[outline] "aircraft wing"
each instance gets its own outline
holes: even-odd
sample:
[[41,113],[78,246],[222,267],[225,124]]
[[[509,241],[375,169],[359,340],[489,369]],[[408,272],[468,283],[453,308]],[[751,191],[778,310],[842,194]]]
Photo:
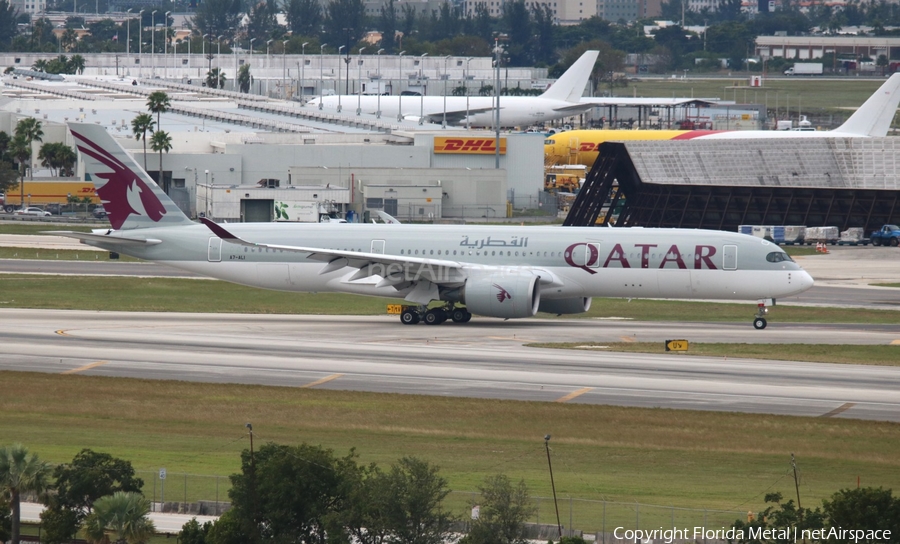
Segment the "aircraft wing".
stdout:
[[107,234],[101,234],[70,231],[43,231],[43,234],[77,239],[86,242],[102,243],[111,245],[126,246],[156,245],[162,242],[158,239],[145,239],[129,238],[122,236],[111,236]]
[[[473,108],[458,110],[446,110],[446,119],[448,124],[458,124],[465,120],[467,114],[470,116],[476,114],[494,111],[496,109],[492,107],[484,107],[480,108]],[[445,113],[443,111],[425,114],[424,117],[428,122],[439,124],[443,122]],[[501,99],[501,110],[502,108],[502,101]]]
[[572,105],[553,108],[553,112],[563,112],[570,113],[573,115],[584,112],[588,110],[592,107],[592,104],[577,103]]
[[[326,274],[347,267],[359,269],[355,273],[344,279],[345,282],[352,282],[379,275],[378,287],[392,286],[399,291],[410,290],[405,300],[423,304],[435,299],[438,285],[449,287],[458,287],[464,285],[469,269],[474,269],[477,265],[453,260],[410,257],[376,253],[358,252],[310,247],[260,243],[247,241],[231,233],[222,226],[206,218],[199,218],[217,237],[230,243],[252,247],[274,249],[308,254],[308,258],[326,263],[319,274]],[[534,269],[535,274],[539,275],[541,284],[557,286],[563,285],[558,277],[548,270]],[[478,264],[477,269],[483,270],[492,267]]]

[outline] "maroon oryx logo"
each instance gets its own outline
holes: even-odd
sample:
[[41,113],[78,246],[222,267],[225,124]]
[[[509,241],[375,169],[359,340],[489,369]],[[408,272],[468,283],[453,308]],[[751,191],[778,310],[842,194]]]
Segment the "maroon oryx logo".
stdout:
[[512,297],[510,293],[498,284],[493,284],[493,287],[497,288],[498,292],[496,296],[499,302],[501,303],[508,299],[511,299]]
[[111,172],[95,175],[99,178],[107,181],[103,186],[96,189],[97,194],[103,202],[108,214],[108,218],[113,228],[119,229],[131,215],[143,216],[154,222],[160,221],[165,213],[165,208],[147,184],[134,172],[109,152],[72,129],[72,134],[85,145],[77,145],[79,151],[110,168]]

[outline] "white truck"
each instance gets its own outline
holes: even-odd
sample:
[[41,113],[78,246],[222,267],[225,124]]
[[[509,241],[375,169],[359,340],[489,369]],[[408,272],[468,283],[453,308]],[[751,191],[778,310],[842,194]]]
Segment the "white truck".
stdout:
[[784,74],[788,76],[807,76],[822,75],[824,70],[822,63],[795,63],[793,66],[785,70]]

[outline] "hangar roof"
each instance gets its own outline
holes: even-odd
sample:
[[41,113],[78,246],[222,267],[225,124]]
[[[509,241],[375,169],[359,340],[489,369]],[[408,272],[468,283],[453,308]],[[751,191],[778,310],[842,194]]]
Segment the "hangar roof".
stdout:
[[[764,187],[899,190],[900,184],[900,137],[871,138],[796,138],[796,139],[747,140],[633,141],[613,145],[624,145],[641,181],[648,184]],[[601,148],[601,156],[607,153]]]

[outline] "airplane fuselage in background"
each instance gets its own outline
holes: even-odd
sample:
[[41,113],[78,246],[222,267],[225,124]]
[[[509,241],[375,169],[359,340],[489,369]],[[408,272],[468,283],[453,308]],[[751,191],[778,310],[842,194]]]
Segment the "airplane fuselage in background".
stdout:
[[[392,96],[386,95],[380,97],[380,106],[383,118],[396,119],[401,107],[404,118],[416,119],[427,116],[429,122],[441,123],[444,110],[451,113],[446,120],[448,125],[466,126],[465,114],[460,118],[451,114],[469,111],[468,125],[478,127],[489,127],[494,125],[495,99],[492,97],[474,96],[468,97],[446,96],[446,109],[443,96]],[[577,115],[579,111],[554,111],[561,108],[571,108],[573,104],[565,101],[535,97],[524,97],[502,96],[500,100],[500,121],[502,127],[526,126]],[[317,108],[320,101],[325,109],[336,110],[339,101],[344,113],[356,112],[358,101],[363,114],[376,114],[379,106],[379,97],[370,95],[344,95],[340,96],[327,96],[310,100],[306,107]],[[581,111],[587,111],[591,107],[586,104]]]

